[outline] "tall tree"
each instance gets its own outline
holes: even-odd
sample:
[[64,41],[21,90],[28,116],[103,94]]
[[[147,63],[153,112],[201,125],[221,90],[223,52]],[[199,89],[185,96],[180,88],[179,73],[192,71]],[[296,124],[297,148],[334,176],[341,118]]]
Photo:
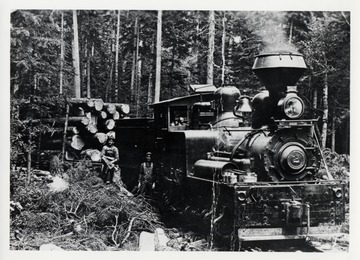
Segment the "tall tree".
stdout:
[[77,11],[73,9],[73,31],[74,35],[73,44],[73,52],[74,58],[73,56],[74,66],[74,71],[75,71],[74,75],[75,93],[75,97],[80,99],[81,95],[81,91],[80,74],[80,66],[79,47],[78,27],[77,16]]
[[[308,64],[311,70],[311,84],[307,84],[314,88],[313,101],[319,104],[318,108],[322,111],[322,119],[320,123],[321,128],[321,145],[323,149],[332,142],[327,141],[327,136],[331,133],[332,123],[345,118],[349,111],[349,71],[350,58],[349,54],[350,46],[350,27],[347,21],[340,12],[318,12],[311,15],[311,19],[308,25],[308,30],[304,32],[303,40],[299,42]],[[316,96],[317,90],[321,90],[322,95]],[[336,120],[331,120],[334,115]]]
[[133,46],[133,58],[131,75],[131,79],[130,86],[131,96],[134,97],[135,95],[137,81],[138,69],[138,65],[139,45],[139,18],[137,13],[135,17],[134,27]]
[[161,74],[161,59],[162,39],[162,11],[160,10],[158,11],[157,22],[157,32],[156,51],[156,66],[155,85],[155,91],[154,102],[159,102],[160,100],[160,94]]
[[86,73],[87,77],[86,81],[87,87],[87,98],[91,98],[91,52],[89,52],[91,51],[87,52],[87,56]]
[[[136,96],[135,94],[136,100],[136,116],[139,117],[140,111],[140,103],[141,85],[141,81],[142,73],[141,75],[142,67],[142,60],[141,55],[138,54],[137,64],[136,79]],[[139,41],[139,46],[142,46],[142,41]]]
[[221,52],[222,62],[221,79],[221,85],[223,86],[225,83],[225,53],[226,35],[226,14],[224,11],[223,15],[222,22],[223,31],[222,29],[222,45]]
[[64,11],[61,11],[61,39],[60,62],[60,73],[59,78],[60,84],[60,88],[59,90],[60,94],[63,94],[63,74],[64,60],[65,50],[64,33]]
[[328,100],[328,87],[329,89],[328,82],[328,73],[327,69],[328,67],[328,63],[325,52],[323,52],[324,60],[324,66],[326,69],[324,72],[324,76],[323,81],[324,79],[323,86],[323,97],[322,95],[323,103],[323,111],[322,124],[321,143],[321,147],[324,149],[326,146],[327,135],[328,125],[328,117],[329,113]]
[[120,10],[118,10],[117,13],[117,28],[116,37],[115,62],[115,100],[117,103],[119,92],[118,94],[119,88],[119,75],[118,71],[119,49],[120,28]]
[[215,38],[215,11],[209,11],[209,24],[208,47],[207,66],[207,84],[213,84],[213,66],[214,58]]

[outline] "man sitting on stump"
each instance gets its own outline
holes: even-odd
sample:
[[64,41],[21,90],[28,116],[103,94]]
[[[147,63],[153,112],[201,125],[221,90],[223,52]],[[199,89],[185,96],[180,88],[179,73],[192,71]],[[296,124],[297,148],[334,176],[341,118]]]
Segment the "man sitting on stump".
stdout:
[[109,184],[113,182],[114,172],[119,169],[117,164],[119,160],[119,152],[117,147],[115,147],[114,143],[114,139],[116,139],[112,136],[109,136],[107,140],[107,144],[103,147],[101,154],[102,162],[102,177],[105,183]]

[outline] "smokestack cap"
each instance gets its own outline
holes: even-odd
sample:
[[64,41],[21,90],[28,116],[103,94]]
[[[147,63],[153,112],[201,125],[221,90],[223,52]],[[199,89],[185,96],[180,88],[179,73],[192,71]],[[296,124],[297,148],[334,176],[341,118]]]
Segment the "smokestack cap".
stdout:
[[282,52],[276,52],[274,53],[264,53],[257,56],[256,57],[253,67],[254,72],[259,78],[270,92],[273,91],[282,91],[286,90],[286,86],[293,86],[299,79],[307,68],[304,59],[302,55],[298,53]]

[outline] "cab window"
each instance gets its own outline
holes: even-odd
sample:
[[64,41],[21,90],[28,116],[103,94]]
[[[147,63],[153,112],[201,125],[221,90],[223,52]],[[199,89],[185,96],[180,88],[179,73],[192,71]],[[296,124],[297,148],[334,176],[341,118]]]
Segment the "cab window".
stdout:
[[175,129],[182,130],[186,128],[189,122],[188,121],[188,115],[187,106],[173,106],[175,107],[170,107],[170,127],[171,129]]

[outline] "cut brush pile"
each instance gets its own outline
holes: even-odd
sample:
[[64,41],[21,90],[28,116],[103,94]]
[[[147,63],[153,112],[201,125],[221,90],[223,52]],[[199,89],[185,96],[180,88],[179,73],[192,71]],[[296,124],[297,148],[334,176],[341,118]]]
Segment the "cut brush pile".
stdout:
[[12,171],[11,176],[10,250],[38,250],[42,244],[54,244],[65,250],[137,250],[138,238],[141,231],[147,231],[152,232],[162,225],[154,208],[142,197],[135,197],[124,188],[121,182],[106,186],[98,176],[96,172],[90,171],[91,167],[88,161],[82,161],[62,174],[49,178],[36,177],[34,173],[30,184],[26,186],[26,173],[19,171]]

